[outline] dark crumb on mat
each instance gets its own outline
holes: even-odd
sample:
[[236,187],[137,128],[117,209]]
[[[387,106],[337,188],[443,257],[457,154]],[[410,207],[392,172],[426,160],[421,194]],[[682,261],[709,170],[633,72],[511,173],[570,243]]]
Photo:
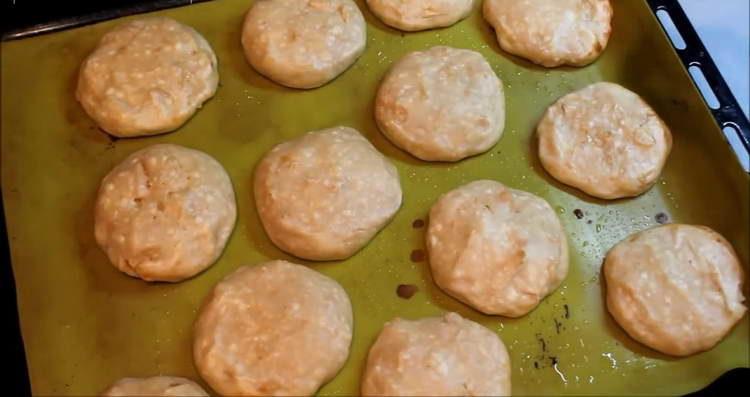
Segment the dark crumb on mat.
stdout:
[[568,319],[570,318],[570,314],[569,307],[567,304],[563,304],[565,305],[563,306],[565,311],[565,318]]
[[536,336],[541,346],[542,350],[542,352],[546,353],[547,351],[547,347],[546,342],[542,336],[540,335],[542,334],[537,334]]
[[592,224],[592,220],[587,220],[587,224]]
[[657,223],[661,224],[665,224],[669,222],[669,216],[662,212],[660,212],[655,215],[655,219]]
[[413,221],[412,226],[413,228],[418,229],[424,227],[425,223],[422,219],[417,219]]
[[399,284],[396,290],[397,295],[401,298],[405,299],[409,299],[418,291],[418,287],[412,284]]
[[584,216],[584,214],[582,210],[580,209],[575,209],[573,212],[577,219],[582,219]]
[[411,261],[416,262],[421,262],[425,260],[425,252],[421,249],[416,249],[411,252],[410,257]]

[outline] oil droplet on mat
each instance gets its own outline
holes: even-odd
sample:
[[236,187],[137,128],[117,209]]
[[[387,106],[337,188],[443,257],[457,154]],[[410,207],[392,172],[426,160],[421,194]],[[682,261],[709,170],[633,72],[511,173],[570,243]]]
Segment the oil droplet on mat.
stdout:
[[614,358],[612,353],[602,353],[602,357],[604,357],[608,358],[611,364],[611,368],[616,369],[618,368],[618,365],[616,359]]
[[556,358],[553,358],[553,367],[554,371],[558,374],[562,381],[567,385],[568,381],[564,374],[559,368],[558,366],[558,362]]

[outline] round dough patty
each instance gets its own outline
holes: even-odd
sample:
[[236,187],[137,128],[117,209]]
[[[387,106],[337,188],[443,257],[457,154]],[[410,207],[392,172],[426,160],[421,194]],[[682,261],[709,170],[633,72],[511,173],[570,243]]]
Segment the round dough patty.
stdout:
[[364,18],[356,4],[351,0],[264,0],[255,2],[246,15],[242,35],[242,42],[247,60],[258,72],[280,84],[295,88],[316,88],[332,80],[351,66],[364,51],[366,43],[366,24]]
[[117,381],[101,394],[108,397],[152,396],[172,396],[176,397],[191,396],[209,396],[207,392],[201,388],[198,384],[188,379],[180,377],[164,376],[157,376],[148,378],[124,378]]
[[186,122],[204,102],[213,96],[216,91],[219,79],[216,56],[207,41],[194,29],[169,18],[151,17],[130,21],[118,26],[103,36],[97,47],[83,63],[80,69],[76,97],[90,117],[104,130],[114,136],[129,137],[158,134],[174,130]]
[[618,85],[610,83],[597,83],[561,98],[547,110],[537,128],[540,158],[543,166],[558,181],[577,188],[590,195],[605,199],[614,199],[640,195],[651,187],[658,178],[671,150],[672,136],[667,126],[647,103],[636,94]]
[[568,272],[568,252],[566,236],[562,226],[554,211],[546,201],[530,193],[508,188],[496,181],[480,180],[465,185],[443,195],[431,209],[426,238],[433,278],[438,286],[451,295],[486,314],[519,317],[534,309],[540,301],[558,287]]
[[346,127],[337,127],[308,133],[301,137],[276,146],[263,159],[256,168],[254,193],[259,216],[269,237],[280,249],[299,257],[312,260],[329,260],[344,259],[352,255],[365,245],[393,216],[401,206],[402,194],[397,169],[361,135],[356,130]]
[[613,11],[609,0],[485,0],[483,13],[485,18],[495,30],[499,44],[507,52],[520,56],[545,67],[554,67],[562,65],[583,66],[592,62],[604,51],[610,36]]
[[441,317],[426,318],[414,321],[397,318],[386,324],[369,352],[362,384],[362,395],[395,396],[503,396],[511,394],[511,376],[510,359],[505,346],[497,334],[474,322],[464,319],[456,313],[449,313]]
[[97,243],[105,251],[113,265],[127,274],[148,281],[178,281],[191,277],[205,269],[218,259],[233,229],[236,217],[236,204],[231,180],[222,166],[213,158],[202,152],[171,144],[157,144],[133,153],[113,169],[101,182],[95,208],[95,235]]
[[409,1],[397,0],[367,0],[368,8],[385,24],[404,31],[416,31],[449,26],[468,16],[473,8],[474,0],[413,0]]
[[720,235],[707,227],[673,224],[654,228],[632,235],[616,245],[608,252],[603,267],[607,293],[606,300],[608,309],[615,319],[631,337],[656,350],[675,356],[685,356],[710,349],[718,343],[744,315],[746,311],[742,289],[744,278],[742,267],[731,245]]
[[196,325],[193,351],[196,366],[202,377],[214,390],[223,395],[311,395],[338,372],[348,357],[353,329],[352,307],[345,291],[336,281],[305,267],[284,261],[273,261],[252,267],[241,267],[216,285],[202,306]]
[[375,117],[380,130],[396,145],[421,159],[429,161],[456,161],[488,150],[501,138],[505,121],[505,102],[502,84],[482,55],[474,51],[438,46],[425,51],[412,52],[397,62],[386,75],[377,93],[375,108]]

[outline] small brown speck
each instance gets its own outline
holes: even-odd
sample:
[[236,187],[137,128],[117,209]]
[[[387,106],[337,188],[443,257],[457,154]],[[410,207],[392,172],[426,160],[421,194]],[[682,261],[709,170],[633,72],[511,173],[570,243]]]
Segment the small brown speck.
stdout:
[[412,226],[413,228],[418,229],[424,227],[425,223],[422,219],[417,219],[413,221]]
[[411,252],[410,257],[411,261],[416,262],[421,262],[425,260],[425,252],[420,249],[416,249]]
[[570,318],[570,314],[569,307],[567,304],[564,304],[565,316],[566,319],[568,319]]
[[541,346],[542,350],[542,352],[547,352],[547,347],[546,342],[542,336],[540,335],[542,334],[536,334],[537,339]]
[[577,219],[582,219],[584,216],[584,214],[582,210],[580,209],[575,209],[573,212]]
[[539,364],[536,360],[534,363],[534,367],[537,369],[539,369]]
[[399,284],[396,290],[397,295],[401,298],[405,299],[409,299],[418,291],[418,287],[412,284]]
[[592,220],[588,219],[590,220],[587,220],[587,224],[592,224]]
[[669,222],[669,216],[662,212],[660,212],[655,215],[655,219],[657,223],[661,224],[665,224]]

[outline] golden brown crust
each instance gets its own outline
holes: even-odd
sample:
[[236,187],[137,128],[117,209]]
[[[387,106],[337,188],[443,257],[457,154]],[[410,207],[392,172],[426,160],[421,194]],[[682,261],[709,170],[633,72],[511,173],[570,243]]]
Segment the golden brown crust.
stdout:
[[539,154],[543,167],[558,181],[577,188],[593,196],[605,199],[614,199],[640,195],[651,187],[660,175],[672,147],[672,136],[666,124],[640,96],[618,85],[611,83],[596,83],[563,97],[547,109],[537,128],[539,143]]
[[242,266],[218,283],[203,303],[194,326],[193,354],[196,367],[204,380],[221,395],[289,395],[293,396],[312,395],[341,369],[348,357],[353,331],[352,307],[346,292],[335,280],[304,266],[278,260],[252,266]]
[[280,248],[296,256],[312,260],[329,260],[344,259],[354,254],[371,240],[374,236],[394,215],[401,205],[402,195],[397,169],[357,131],[347,127],[335,127],[306,134],[299,138],[278,145],[265,155],[255,170],[254,192],[257,209],[264,228],[272,241]]
[[609,312],[631,337],[658,351],[675,356],[686,356],[710,349],[718,343],[746,313],[742,288],[744,273],[734,250],[727,240],[711,229],[703,226],[674,224],[652,228],[630,236],[616,245],[608,252],[603,267],[607,293],[606,301]]
[[186,122],[204,102],[215,94],[219,80],[216,56],[208,43],[197,31],[172,19],[151,17],[133,20],[120,25],[103,36],[97,47],[82,64],[79,75],[76,97],[90,117],[109,134],[121,137],[129,137],[158,134],[174,130]]
[[613,11],[609,0],[485,0],[483,10],[485,19],[494,27],[499,44],[505,51],[520,56],[545,67],[554,67],[563,65],[584,66],[594,61],[606,48],[611,32],[611,22]]
[[264,0],[255,2],[246,15],[241,39],[247,61],[260,73],[280,84],[295,88],[313,88],[321,86],[334,79],[352,65],[363,52],[366,45],[366,24],[364,18],[356,4],[351,0]]
[[530,193],[508,188],[495,181],[482,180],[467,184],[443,195],[430,210],[429,223],[426,239],[433,279],[444,291],[484,313],[514,317],[522,316],[535,308],[544,298],[558,287],[568,272],[568,248],[565,232],[554,211],[546,201]]

